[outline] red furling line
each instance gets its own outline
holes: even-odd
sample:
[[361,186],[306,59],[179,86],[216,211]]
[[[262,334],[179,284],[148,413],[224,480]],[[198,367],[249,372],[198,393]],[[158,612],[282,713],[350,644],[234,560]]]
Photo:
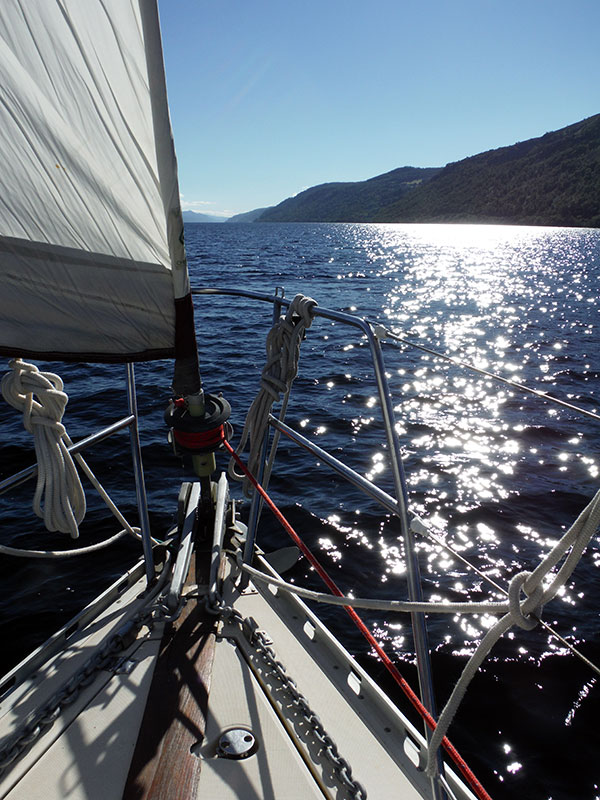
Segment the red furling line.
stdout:
[[219,427],[208,431],[198,432],[189,432],[174,428],[174,436],[177,443],[185,449],[193,450],[196,448],[201,448],[208,449],[212,448],[216,449],[224,440],[225,435],[224,426],[220,425]]
[[[224,444],[251,483],[256,489],[274,514],[277,519],[334,595],[343,596],[341,591],[330,577],[292,527],[263,488],[249,471],[229,443],[224,440]],[[435,729],[436,721],[425,707],[357,613],[352,607],[344,606],[345,610],[366,639],[373,648],[384,665],[431,730]],[[477,796],[481,800],[493,800],[446,736],[442,741],[443,746]]]

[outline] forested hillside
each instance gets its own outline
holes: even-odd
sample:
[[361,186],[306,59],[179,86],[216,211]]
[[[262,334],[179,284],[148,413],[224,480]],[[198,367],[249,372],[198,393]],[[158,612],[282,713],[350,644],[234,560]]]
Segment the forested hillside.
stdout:
[[517,223],[521,224],[600,227],[600,114],[538,138],[484,153],[448,165],[427,184],[412,193],[380,210],[374,217],[375,221],[414,221],[427,222],[444,221]]
[[600,113],[585,120],[537,138],[487,152],[438,168],[403,167],[365,181],[353,183],[332,183],[315,186],[269,209],[257,219],[261,222],[490,222],[543,225],[600,227]]
[[433,168],[402,167],[362,182],[327,183],[310,188],[266,211],[259,219],[260,221],[279,222],[291,221],[314,222],[364,221],[372,218],[384,208],[389,207],[409,192],[433,177],[440,169]]

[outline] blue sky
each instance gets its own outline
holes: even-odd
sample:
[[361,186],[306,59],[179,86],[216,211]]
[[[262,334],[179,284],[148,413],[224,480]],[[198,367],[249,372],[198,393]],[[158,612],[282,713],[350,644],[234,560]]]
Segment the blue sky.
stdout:
[[401,166],[439,166],[483,151],[535,137],[600,112],[600,0],[299,0],[159,0],[171,114],[178,157],[182,207],[223,216],[277,203],[307,187],[325,182],[362,180]]

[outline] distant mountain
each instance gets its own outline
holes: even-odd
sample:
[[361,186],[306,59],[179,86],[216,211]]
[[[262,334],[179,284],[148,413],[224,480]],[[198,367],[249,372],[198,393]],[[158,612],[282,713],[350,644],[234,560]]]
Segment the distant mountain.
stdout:
[[246,212],[234,215],[226,220],[226,222],[233,223],[250,223],[256,221],[262,214],[270,209],[270,207],[265,207],[256,209]]
[[259,222],[285,222],[290,221],[313,222],[337,222],[370,221],[378,212],[399,200],[406,194],[429,180],[439,172],[440,168],[426,168],[402,167],[365,181],[353,182],[325,183],[308,189],[265,211],[259,218]]
[[226,221],[225,217],[200,213],[188,210],[182,212],[183,220],[184,222],[201,223],[221,223]]
[[372,220],[391,222],[485,222],[542,225],[600,227],[600,113],[582,121],[541,137],[483,153],[448,165],[427,183],[399,200],[381,208]]
[[288,221],[312,222],[477,222],[569,226],[600,227],[600,113],[582,121],[534,139],[482,153],[440,168],[403,167],[365,181],[353,183],[330,183],[312,187],[266,211],[258,219],[262,222]]

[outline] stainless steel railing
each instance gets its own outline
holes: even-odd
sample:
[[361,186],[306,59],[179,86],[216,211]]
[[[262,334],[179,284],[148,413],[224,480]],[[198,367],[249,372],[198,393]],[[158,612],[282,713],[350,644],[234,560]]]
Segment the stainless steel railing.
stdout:
[[[423,597],[419,567],[408,512],[408,496],[398,436],[395,425],[392,397],[387,380],[382,350],[373,326],[365,319],[345,313],[315,306],[313,310],[315,317],[341,323],[359,330],[367,338],[383,418],[383,422],[394,486],[395,497],[384,500],[383,493],[372,483],[331,457],[322,460],[379,502],[398,519],[405,549],[407,568],[409,600],[421,601]],[[411,619],[417,662],[421,700],[431,714],[435,716],[435,706],[425,614],[415,612],[411,614]],[[292,302],[278,293],[271,295],[239,289],[200,287],[191,289],[194,295],[218,295],[239,297],[273,304],[275,319],[279,316],[282,308],[287,308]],[[248,541],[252,544],[255,536],[258,519],[259,500],[255,492],[249,520]],[[319,458],[325,452],[294,432],[292,438]],[[271,425],[289,436],[292,432],[284,423],[271,417]],[[430,731],[426,728],[427,737]]]

